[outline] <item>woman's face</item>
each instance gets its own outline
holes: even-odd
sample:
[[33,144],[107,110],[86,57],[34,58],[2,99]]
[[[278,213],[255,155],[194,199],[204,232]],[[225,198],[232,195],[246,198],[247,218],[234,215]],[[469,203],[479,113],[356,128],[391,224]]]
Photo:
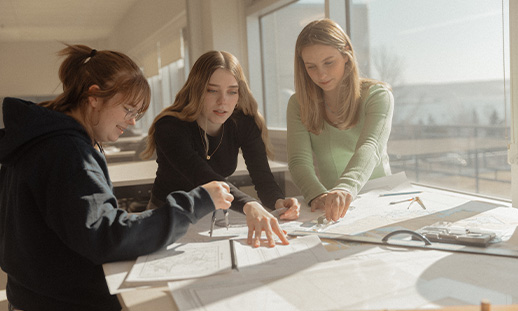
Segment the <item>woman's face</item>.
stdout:
[[219,68],[213,73],[209,81],[205,94],[203,104],[203,109],[197,121],[200,126],[210,135],[216,135],[223,124],[232,114],[239,100],[239,88],[238,83],[234,76],[227,70]]
[[121,102],[123,97],[122,94],[117,94],[113,97],[106,101],[100,98],[94,98],[90,97],[90,100],[96,100],[95,108],[91,119],[95,122],[92,128],[96,142],[115,142],[130,125],[135,125],[138,115],[136,112],[141,108],[143,103],[140,103],[136,106],[132,103]]
[[302,49],[301,56],[305,66],[306,71],[313,82],[325,92],[330,92],[335,91],[342,80],[345,70],[345,65],[348,61],[348,58],[340,53],[336,48],[328,45],[316,44],[307,46]]

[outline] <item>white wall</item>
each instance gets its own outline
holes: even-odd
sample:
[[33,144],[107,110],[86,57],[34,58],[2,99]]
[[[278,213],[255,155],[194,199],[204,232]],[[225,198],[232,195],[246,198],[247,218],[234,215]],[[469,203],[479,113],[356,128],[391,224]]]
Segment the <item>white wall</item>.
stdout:
[[122,51],[134,59],[137,63],[143,67],[145,74],[149,77],[158,74],[158,52],[161,56],[163,66],[182,58],[181,37],[181,30],[187,26],[186,5],[185,0],[139,0],[125,16],[115,30],[108,40],[110,48]]
[[[156,54],[156,43],[160,41],[172,53],[177,53],[170,57],[177,59],[180,57],[180,30],[187,25],[186,19],[185,0],[139,0],[122,20],[110,36],[96,41],[76,42],[65,42],[72,44],[85,44],[97,49],[114,49],[125,53],[134,58],[139,65],[143,65],[147,51],[143,46],[149,46],[149,50]],[[14,97],[45,96],[59,94],[61,90],[58,75],[59,66],[62,60],[55,54],[65,46],[57,41],[39,41],[37,42],[1,42],[0,47],[0,98],[9,96]],[[172,42],[175,47],[168,46]],[[156,67],[156,57],[153,63]]]
[[[58,76],[59,66],[61,62],[56,53],[64,47],[62,43],[55,41],[50,42],[42,42],[2,43],[0,46],[0,97],[4,97],[45,96],[59,93],[61,91]],[[83,44],[92,45],[92,42],[82,42]]]
[[190,57],[192,64],[200,56],[204,53],[210,50],[224,50],[231,53],[238,58],[246,74],[248,67],[246,31],[245,1],[239,0],[187,0],[188,24],[189,30],[188,34]]

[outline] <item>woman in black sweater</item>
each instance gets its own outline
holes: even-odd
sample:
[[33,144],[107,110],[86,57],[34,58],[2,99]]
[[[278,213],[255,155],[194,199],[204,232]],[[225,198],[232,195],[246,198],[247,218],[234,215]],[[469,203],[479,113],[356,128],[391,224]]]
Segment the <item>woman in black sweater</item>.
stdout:
[[300,205],[296,198],[285,198],[283,192],[275,181],[268,163],[270,152],[265,122],[251,93],[238,60],[232,54],[221,51],[210,51],[201,56],[194,65],[185,84],[176,97],[173,105],[163,110],[155,119],[149,131],[147,149],[142,153],[142,158],[149,158],[156,149],[158,168],[150,202],[147,208],[154,208],[161,205],[168,193],[174,190],[182,190],[187,191],[207,182],[216,180],[223,181],[236,170],[239,149],[241,149],[245,162],[261,203],[230,185],[231,193],[234,197],[231,208],[246,214],[248,229],[248,243],[256,247],[260,244],[261,231],[265,231],[269,247],[275,246],[274,233],[278,236],[283,244],[289,243],[279,225],[277,219],[262,206],[272,209],[289,208],[280,219],[293,220],[299,217]]

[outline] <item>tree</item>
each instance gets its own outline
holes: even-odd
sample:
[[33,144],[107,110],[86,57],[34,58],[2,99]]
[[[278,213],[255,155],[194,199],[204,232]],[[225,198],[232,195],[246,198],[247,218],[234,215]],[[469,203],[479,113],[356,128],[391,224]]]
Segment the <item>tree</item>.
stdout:
[[398,55],[389,50],[386,46],[382,46],[373,50],[372,57],[372,63],[374,68],[378,74],[379,80],[389,83],[392,87],[400,85],[404,82],[404,63],[402,58]]

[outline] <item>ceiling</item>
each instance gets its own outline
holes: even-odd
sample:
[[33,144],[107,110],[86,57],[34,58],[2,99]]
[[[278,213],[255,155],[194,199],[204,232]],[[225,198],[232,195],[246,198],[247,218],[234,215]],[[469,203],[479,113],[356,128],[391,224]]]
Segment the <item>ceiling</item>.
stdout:
[[78,40],[82,41],[104,39],[111,33],[128,11],[139,0],[0,0],[0,42],[27,41],[63,41]]

